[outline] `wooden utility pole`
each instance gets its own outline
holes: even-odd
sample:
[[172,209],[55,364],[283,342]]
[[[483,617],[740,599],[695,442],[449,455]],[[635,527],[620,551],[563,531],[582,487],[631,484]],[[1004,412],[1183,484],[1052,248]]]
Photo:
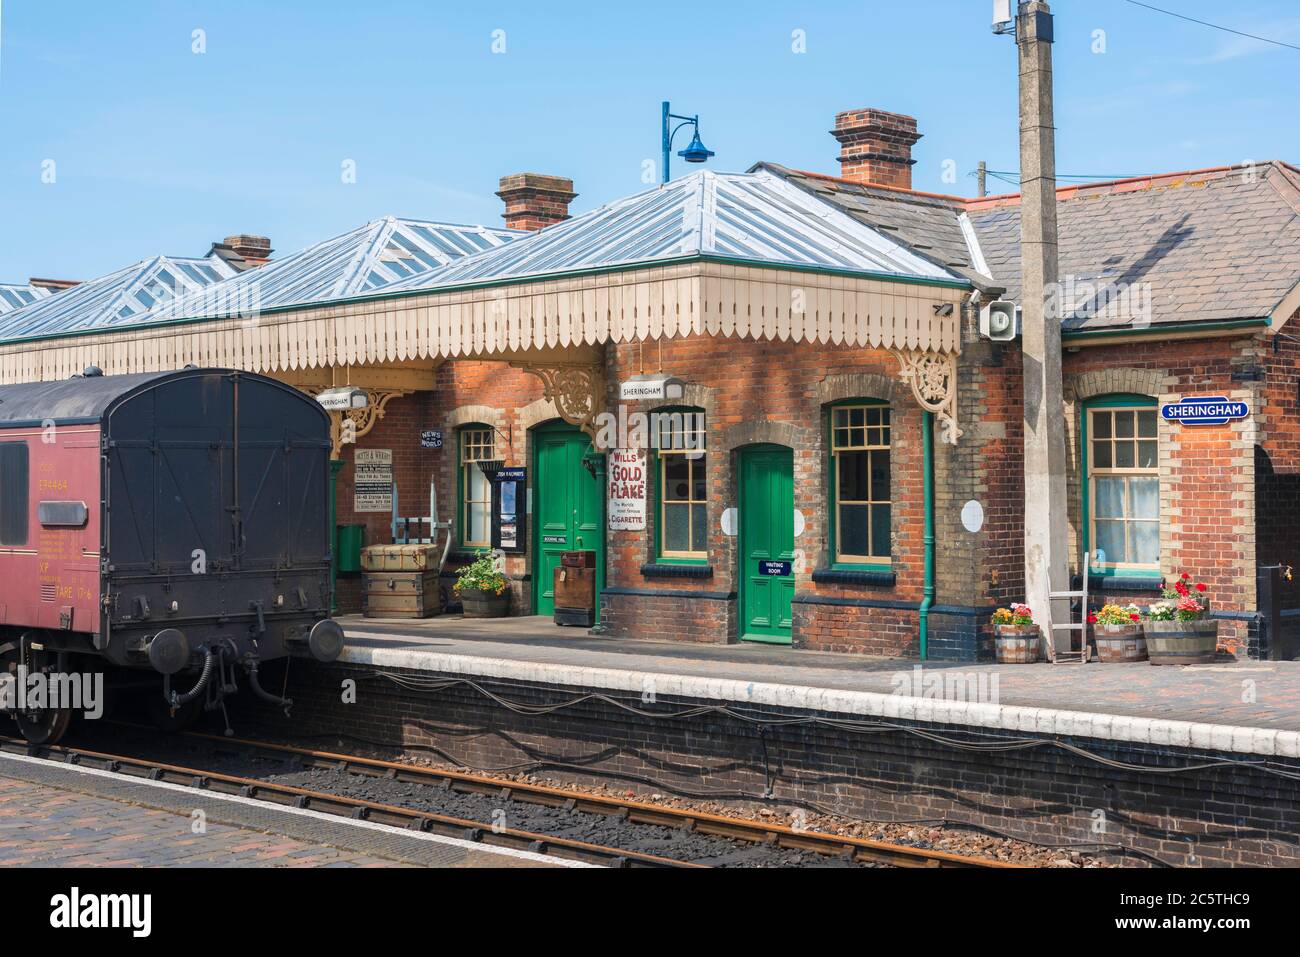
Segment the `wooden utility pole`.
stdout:
[[1024,422],[1025,562],[1026,599],[1042,629],[1044,640],[1057,648],[1051,624],[1069,621],[1067,605],[1053,608],[1048,593],[1068,590],[1065,448],[1061,419],[1063,409],[1058,274],[1058,226],[1057,222],[1052,59],[1053,21],[1047,1],[1031,0],[1019,4],[1016,29],[1020,82],[1021,170],[1021,224]]

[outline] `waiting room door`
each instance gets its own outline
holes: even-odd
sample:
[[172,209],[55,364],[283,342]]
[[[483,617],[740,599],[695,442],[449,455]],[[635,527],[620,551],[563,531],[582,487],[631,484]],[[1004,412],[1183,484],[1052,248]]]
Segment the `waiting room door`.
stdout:
[[793,569],[794,561],[793,453],[790,448],[772,445],[757,445],[740,451],[739,509],[740,513],[739,571],[741,614],[741,640],[786,644],[792,641],[792,601],[795,586]]

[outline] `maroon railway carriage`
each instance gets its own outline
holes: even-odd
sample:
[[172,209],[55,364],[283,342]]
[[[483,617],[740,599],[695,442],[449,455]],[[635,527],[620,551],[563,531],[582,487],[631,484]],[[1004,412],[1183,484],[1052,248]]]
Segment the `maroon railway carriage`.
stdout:
[[[259,663],[292,655],[332,661],[341,653],[343,632],[330,618],[329,417],[312,398],[275,380],[239,371],[187,369],[177,372],[106,377],[93,371],[66,381],[0,386],[0,688],[10,702],[19,677],[104,673],[115,679],[153,675],[152,710],[162,724],[176,726],[218,707],[243,677],[254,694],[287,707],[288,703],[261,688]],[[49,743],[64,734],[72,713],[69,707],[11,708],[28,740]]]

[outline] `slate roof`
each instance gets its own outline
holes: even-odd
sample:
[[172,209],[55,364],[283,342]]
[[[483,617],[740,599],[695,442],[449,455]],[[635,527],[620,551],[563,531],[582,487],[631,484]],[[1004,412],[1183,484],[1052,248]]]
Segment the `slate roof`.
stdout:
[[[1152,325],[1185,324],[1268,317],[1300,282],[1300,171],[1282,162],[1269,162],[1252,169],[1228,168],[1059,188],[1060,272],[1065,293],[1063,326],[1067,332],[1128,327],[1148,303]],[[1006,299],[1020,296],[1019,196],[1003,196],[969,200],[859,184],[764,163],[759,164],[877,228],[887,230],[919,252],[944,263],[985,290],[1003,288]],[[1109,290],[1109,295],[1090,295],[1089,285]]]
[[[1300,280],[1300,171],[1275,161],[1250,170],[1232,168],[1070,188],[1057,194],[1060,229],[1060,275],[1066,291],[1071,277],[1075,280],[1074,306],[1091,301],[1081,282],[1117,290],[1131,289],[1136,301],[1149,296],[1152,324],[1183,324],[1269,317]],[[1019,204],[996,199],[968,204],[988,266],[1014,299],[1020,292]],[[1066,331],[1127,326],[1131,322],[1122,305],[1109,314],[1083,315],[1066,299]]]

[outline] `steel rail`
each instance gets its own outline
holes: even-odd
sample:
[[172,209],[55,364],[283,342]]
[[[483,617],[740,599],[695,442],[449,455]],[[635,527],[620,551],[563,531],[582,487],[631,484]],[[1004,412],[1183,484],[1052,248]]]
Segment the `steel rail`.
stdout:
[[737,818],[542,785],[503,780],[472,773],[417,766],[384,760],[250,740],[191,732],[184,736],[296,757],[305,767],[326,768],[355,774],[442,787],[468,793],[498,796],[506,800],[622,817],[630,823],[692,830],[703,834],[821,854],[857,862],[916,868],[951,867],[974,868],[1017,868],[1023,865],[874,840],[798,829],[771,823]]
[[339,816],[457,838],[490,846],[498,846],[615,867],[638,868],[705,868],[705,865],[520,830],[496,827],[476,821],[243,777],[138,758],[58,745],[32,745],[21,739],[0,737],[0,751],[36,757],[74,766],[98,764],[100,769],[153,781],[189,786],[199,790],[256,799],[275,805],[314,810]]

